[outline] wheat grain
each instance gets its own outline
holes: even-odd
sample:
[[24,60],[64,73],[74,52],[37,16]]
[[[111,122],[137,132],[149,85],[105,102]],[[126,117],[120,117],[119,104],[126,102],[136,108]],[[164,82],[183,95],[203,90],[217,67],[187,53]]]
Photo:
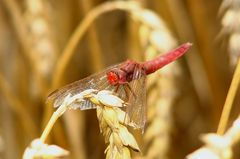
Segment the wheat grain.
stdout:
[[54,145],[50,145],[44,144],[40,139],[36,139],[31,142],[30,146],[27,147],[23,155],[23,159],[44,159],[55,158],[53,159],[61,158],[65,157],[69,155],[69,152],[62,148],[58,146]]
[[96,96],[90,97],[90,101],[98,105],[97,110],[97,115],[99,122],[100,130],[104,136],[105,138],[105,142],[109,144],[106,150],[105,151],[106,155],[106,159],[118,159],[127,158],[125,159],[131,158],[130,153],[131,149],[138,152],[140,151],[136,141],[133,136],[128,130],[125,124],[132,126],[133,126],[133,124],[128,122],[130,120],[129,119],[126,113],[122,111],[119,107],[123,107],[127,105],[120,99],[112,94],[108,91],[100,91]]

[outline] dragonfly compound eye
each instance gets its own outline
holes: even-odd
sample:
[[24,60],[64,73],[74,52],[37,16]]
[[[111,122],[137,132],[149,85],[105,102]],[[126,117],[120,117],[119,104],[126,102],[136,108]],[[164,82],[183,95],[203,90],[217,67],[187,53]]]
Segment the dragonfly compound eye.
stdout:
[[117,74],[115,72],[111,71],[107,73],[107,78],[110,84],[112,85],[116,85],[118,82],[119,78]]

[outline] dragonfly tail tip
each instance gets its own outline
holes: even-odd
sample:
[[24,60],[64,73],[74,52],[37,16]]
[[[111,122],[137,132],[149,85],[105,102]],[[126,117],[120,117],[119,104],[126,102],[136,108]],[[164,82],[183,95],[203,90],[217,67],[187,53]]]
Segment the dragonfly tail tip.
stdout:
[[190,47],[194,44],[190,42],[188,42],[184,44],[186,45],[184,46]]

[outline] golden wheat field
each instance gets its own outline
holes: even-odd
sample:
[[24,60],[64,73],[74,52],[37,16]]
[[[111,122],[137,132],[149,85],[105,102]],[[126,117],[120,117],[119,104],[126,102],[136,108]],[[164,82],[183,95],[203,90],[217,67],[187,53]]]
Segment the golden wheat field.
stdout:
[[[240,0],[115,0],[0,0],[0,159],[56,159],[60,158],[79,159],[225,159],[240,159],[240,92],[238,88],[240,80],[240,62],[238,58],[240,53]],[[160,62],[164,61],[162,55],[180,46],[179,52],[187,52],[180,58],[175,59],[163,68],[155,69]],[[151,69],[158,70],[152,74]],[[125,62],[128,59],[135,60]]]

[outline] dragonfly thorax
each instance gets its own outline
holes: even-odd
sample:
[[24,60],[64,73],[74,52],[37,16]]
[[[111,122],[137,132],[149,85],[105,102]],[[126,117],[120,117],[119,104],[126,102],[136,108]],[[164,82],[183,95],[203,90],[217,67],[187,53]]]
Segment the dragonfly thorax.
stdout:
[[128,82],[126,78],[127,77],[127,73],[124,71],[120,69],[114,69],[112,70],[107,73],[107,77],[109,84],[113,85],[124,84]]
[[142,65],[132,60],[127,60],[127,61],[123,63],[120,67],[116,68],[114,68],[107,73],[107,77],[109,84],[113,85],[124,84],[125,84],[132,81],[134,77],[133,76],[134,70],[138,69],[142,69]]

